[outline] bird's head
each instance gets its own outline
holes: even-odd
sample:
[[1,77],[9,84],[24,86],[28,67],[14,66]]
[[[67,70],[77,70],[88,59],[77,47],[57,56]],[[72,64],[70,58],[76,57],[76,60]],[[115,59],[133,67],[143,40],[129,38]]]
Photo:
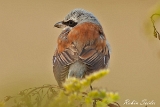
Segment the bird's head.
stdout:
[[64,19],[64,20],[59,22],[54,25],[55,27],[60,28],[68,27],[73,28],[75,26],[84,22],[90,22],[95,24],[100,25],[100,24],[96,17],[91,13],[85,10],[81,9],[75,9],[73,10],[68,14],[67,15]]

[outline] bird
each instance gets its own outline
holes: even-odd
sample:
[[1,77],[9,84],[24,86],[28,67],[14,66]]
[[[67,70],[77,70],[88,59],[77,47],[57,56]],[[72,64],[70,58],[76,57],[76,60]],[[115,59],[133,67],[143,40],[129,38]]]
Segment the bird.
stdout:
[[110,45],[105,35],[102,27],[100,23],[97,18],[93,15],[94,14],[83,9],[78,8],[71,11],[66,15],[64,19],[54,25],[54,27],[58,28],[62,28],[62,31],[58,37],[57,42],[57,46],[54,53],[53,58],[53,72],[56,80],[59,86],[59,87],[63,87],[63,84],[67,78],[69,78],[73,77],[81,79],[85,77],[87,75],[89,75],[101,69],[107,69],[108,67],[109,62],[110,58]]

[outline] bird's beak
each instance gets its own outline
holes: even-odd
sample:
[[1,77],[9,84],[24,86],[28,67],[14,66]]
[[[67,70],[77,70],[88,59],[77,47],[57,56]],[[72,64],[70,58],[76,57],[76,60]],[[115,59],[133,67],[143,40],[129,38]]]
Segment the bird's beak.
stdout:
[[59,21],[61,22],[58,22],[53,26],[59,28],[64,28],[66,25],[63,24],[63,21]]

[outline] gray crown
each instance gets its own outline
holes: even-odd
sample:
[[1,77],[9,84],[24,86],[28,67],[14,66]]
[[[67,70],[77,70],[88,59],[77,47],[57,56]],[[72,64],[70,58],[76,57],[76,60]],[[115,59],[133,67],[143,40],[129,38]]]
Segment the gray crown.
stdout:
[[71,20],[79,24],[85,22],[90,22],[94,23],[98,25],[100,25],[100,24],[96,17],[91,13],[83,9],[75,9],[73,10],[67,15],[63,21],[66,22],[70,20]]

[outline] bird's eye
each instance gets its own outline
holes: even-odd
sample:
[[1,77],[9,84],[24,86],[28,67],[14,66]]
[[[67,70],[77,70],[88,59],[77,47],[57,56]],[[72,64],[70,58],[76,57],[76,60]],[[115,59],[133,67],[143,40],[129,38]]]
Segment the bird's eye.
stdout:
[[73,21],[71,19],[69,22],[69,25],[73,25]]
[[76,25],[77,25],[77,23],[71,20],[68,21],[68,26],[73,27]]

